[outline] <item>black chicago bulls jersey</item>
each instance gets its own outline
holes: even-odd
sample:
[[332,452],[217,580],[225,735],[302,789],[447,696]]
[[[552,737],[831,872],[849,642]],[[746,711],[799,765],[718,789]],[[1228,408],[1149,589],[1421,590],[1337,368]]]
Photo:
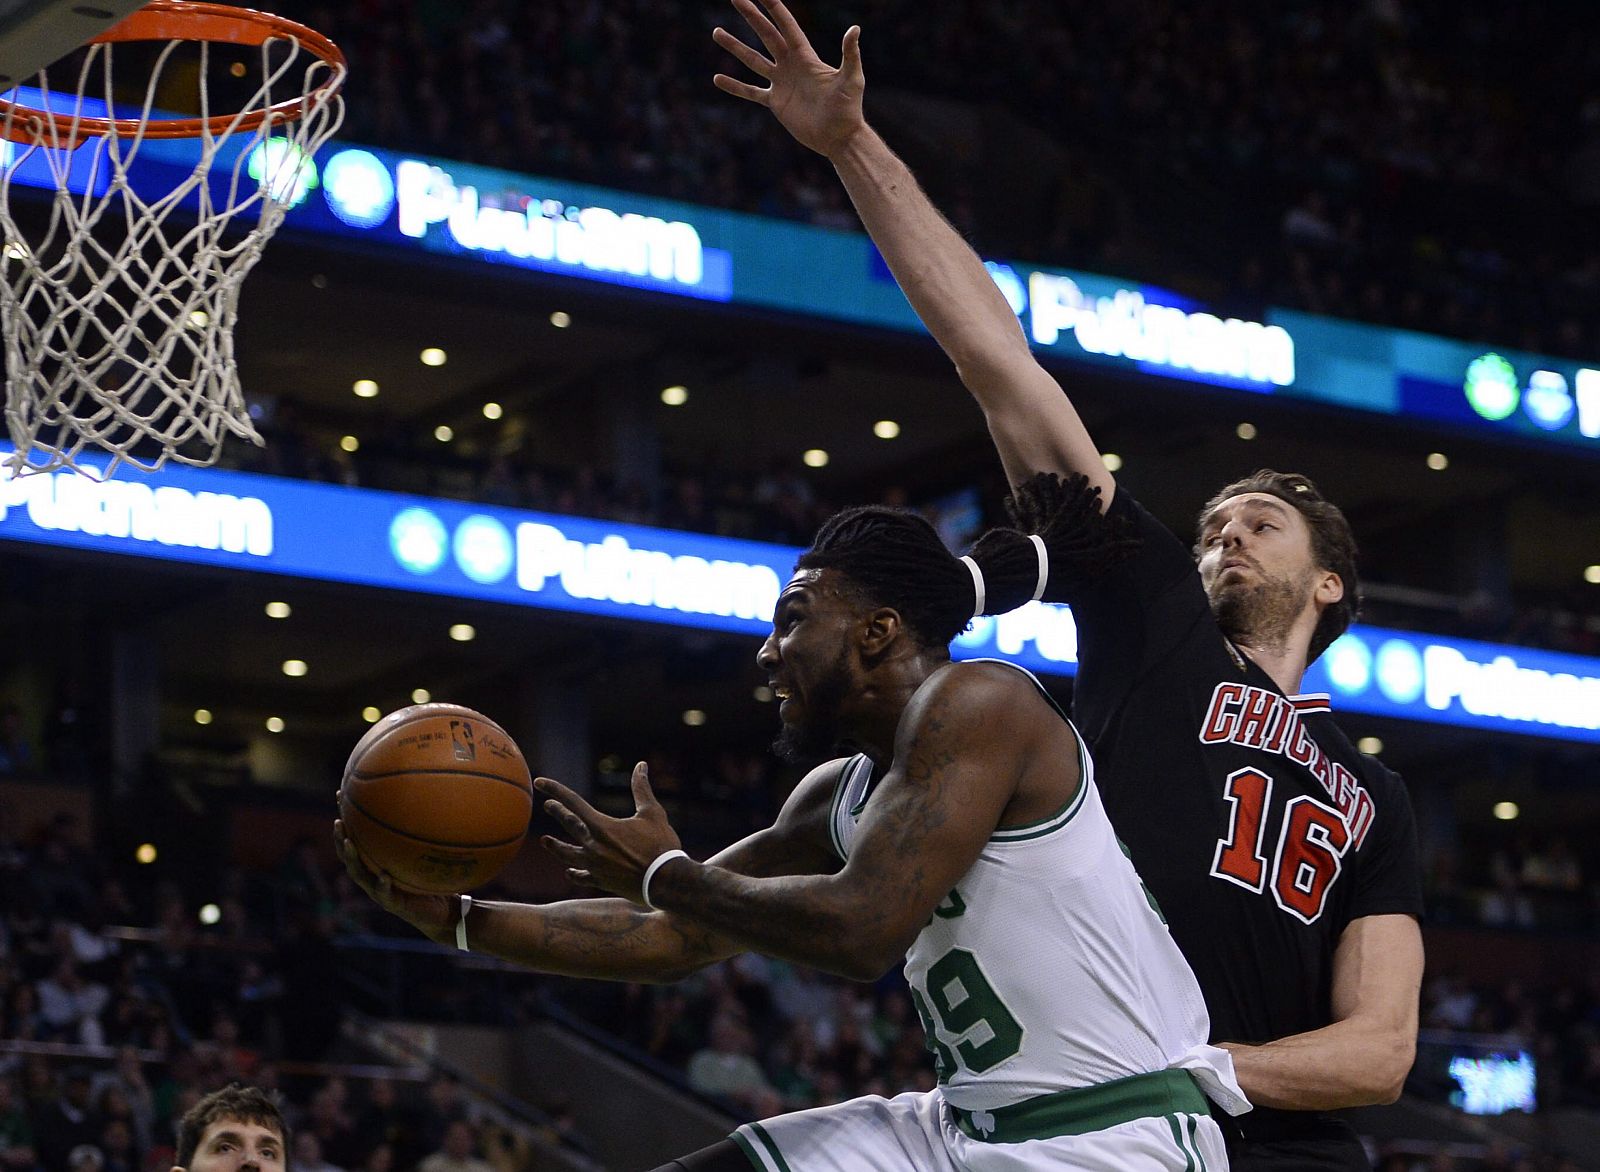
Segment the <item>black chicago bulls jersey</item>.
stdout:
[[1398,775],[1356,750],[1332,720],[1327,696],[1286,697],[1267,674],[1238,652],[1217,628],[1190,550],[1119,488],[1107,517],[1132,524],[1142,543],[1134,554],[1080,589],[1072,600],[1081,646],[1073,716],[1092,746],[1110,819],[1162,910],[1205,995],[1214,1040],[1260,1043],[1329,1025],[1332,958],[1341,933],[1352,920],[1368,915],[1421,912],[1420,876],[1410,803]]

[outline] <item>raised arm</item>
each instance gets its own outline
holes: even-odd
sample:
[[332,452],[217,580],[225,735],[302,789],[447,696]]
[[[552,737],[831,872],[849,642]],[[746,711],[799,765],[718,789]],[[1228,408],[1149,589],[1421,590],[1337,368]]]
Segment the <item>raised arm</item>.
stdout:
[[[848,863],[836,874],[764,878],[740,874],[716,863],[674,858],[655,873],[649,894],[656,904],[748,949],[859,980],[874,980],[899,960],[936,908],[977,857],[1015,791],[1038,731],[1027,724],[1028,703],[1018,701],[1016,673],[960,664],[942,669],[920,690],[900,721],[892,767],[879,783],[856,830]],[[549,778],[535,784],[556,800],[549,804],[573,842],[547,844],[583,877],[616,894],[638,899],[643,868],[676,841],[646,784],[636,784],[637,815],[621,820],[604,817]]]
[[936,209],[910,171],[865,120],[862,108],[864,82],[859,49],[860,28],[852,27],[844,36],[840,69],[821,62],[797,21],[780,1],[731,0],[771,56],[765,56],[720,28],[713,33],[718,44],[768,85],[760,88],[719,73],[713,81],[725,92],[768,108],[798,142],[826,156],[833,164],[868,231],[915,311],[954,363],[963,382],[981,406],[1010,482],[1018,485],[1036,472],[1080,473],[1102,489],[1102,508],[1110,502],[1115,484],[1077,412],[1057,382],[1035,360],[1016,317],[975,252]]
[[[581,899],[541,905],[475,900],[468,919],[470,949],[555,975],[648,982],[672,981],[745,950],[741,944],[701,925],[621,899]],[[774,824],[715,855],[713,862],[734,872],[767,876],[833,869],[839,865],[829,848],[827,822],[831,797],[842,763],[834,760],[811,771],[794,790]],[[459,897],[419,895],[395,887],[388,875],[370,868],[336,820],[335,846],[353,880],[381,905],[438,943],[454,946]]]
[[1332,1002],[1334,1021],[1327,1027],[1256,1046],[1223,1043],[1232,1054],[1239,1082],[1252,1102],[1262,1106],[1301,1110],[1324,1110],[1392,1102],[1398,1098],[1414,1060],[1424,956],[1419,925],[1410,915],[1371,915],[1353,920],[1342,934],[1334,958]]

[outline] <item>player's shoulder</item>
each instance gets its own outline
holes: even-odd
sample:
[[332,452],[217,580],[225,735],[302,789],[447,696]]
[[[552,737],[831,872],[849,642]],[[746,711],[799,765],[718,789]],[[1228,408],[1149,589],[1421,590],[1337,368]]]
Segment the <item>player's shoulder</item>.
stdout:
[[899,731],[903,743],[906,738],[955,737],[959,739],[1007,737],[1019,744],[1023,731],[1038,727],[1038,718],[1051,707],[1061,712],[1032,674],[1004,660],[982,660],[955,661],[938,668],[920,687],[907,708]]
[[975,659],[952,662],[936,671],[923,686],[929,697],[957,699],[964,705],[1014,705],[1020,701],[1042,693],[1042,686],[1032,674],[1020,666],[998,659]]

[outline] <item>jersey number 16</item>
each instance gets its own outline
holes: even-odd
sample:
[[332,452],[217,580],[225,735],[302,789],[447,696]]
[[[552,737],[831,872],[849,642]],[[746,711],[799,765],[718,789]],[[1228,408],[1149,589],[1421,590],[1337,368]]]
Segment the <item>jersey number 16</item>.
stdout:
[[1270,872],[1272,895],[1280,908],[1309,925],[1322,914],[1327,896],[1342,869],[1342,857],[1349,843],[1349,829],[1336,811],[1303,794],[1292,798],[1285,806],[1277,846],[1270,867],[1263,850],[1267,813],[1274,779],[1258,770],[1245,767],[1226,778],[1224,796],[1231,806],[1228,833],[1218,842],[1210,874],[1260,894],[1266,889]]

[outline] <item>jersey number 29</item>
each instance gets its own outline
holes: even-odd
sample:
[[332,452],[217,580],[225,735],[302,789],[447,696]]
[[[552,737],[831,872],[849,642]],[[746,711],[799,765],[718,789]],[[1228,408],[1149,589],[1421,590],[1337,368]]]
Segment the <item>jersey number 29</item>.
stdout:
[[929,1006],[914,987],[911,995],[923,1025],[928,1045],[935,1055],[938,1081],[943,1084],[954,1074],[958,1062],[973,1074],[984,1073],[1019,1052],[1024,1030],[983,974],[974,953],[955,947],[927,969],[926,984],[928,996],[946,1033],[957,1039],[953,1051],[939,1038]]
[[1327,896],[1342,869],[1342,857],[1349,843],[1349,829],[1336,811],[1302,794],[1286,803],[1275,855],[1270,867],[1264,853],[1265,822],[1273,785],[1272,777],[1254,768],[1237,770],[1226,779],[1224,797],[1232,806],[1227,834],[1217,844],[1211,874],[1260,894],[1266,889],[1270,869],[1272,895],[1280,908],[1309,925],[1322,914]]

